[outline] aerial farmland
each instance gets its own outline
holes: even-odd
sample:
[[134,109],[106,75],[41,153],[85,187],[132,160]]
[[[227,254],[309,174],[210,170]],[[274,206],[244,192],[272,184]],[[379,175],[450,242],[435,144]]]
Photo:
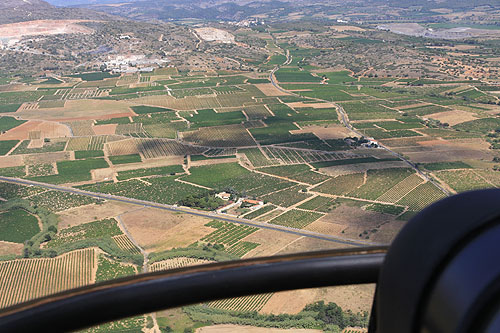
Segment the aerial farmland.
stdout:
[[[369,48],[390,38],[399,39],[407,38],[367,25],[332,24],[325,31],[315,26],[298,31],[293,23],[285,28],[298,33],[290,37],[281,25],[267,25],[265,30],[221,24],[156,28],[180,30],[189,35],[189,41],[176,47],[189,49],[184,64],[178,59],[131,73],[93,67],[74,70],[48,70],[27,76],[0,70],[0,308],[68,289],[124,276],[229,260],[344,247],[389,244],[408,220],[435,201],[467,190],[500,187],[500,106],[498,80],[490,76],[450,75],[450,68],[434,67],[433,75],[407,75],[412,69],[384,72],[375,61],[370,68],[349,67],[347,58],[332,60],[328,40],[342,45],[341,52],[346,52],[357,43]],[[255,312],[258,319],[274,328],[325,328],[318,321],[301,327],[298,322],[321,301],[339,304],[353,322],[365,327],[375,286],[364,285],[355,287],[323,288],[306,294],[301,291],[273,293],[219,301],[132,318],[88,330],[96,332],[172,327],[177,332],[207,322],[210,316],[221,319],[213,324],[259,326],[245,319],[244,313]],[[81,20],[56,22],[37,21],[25,28],[30,37],[35,27],[46,27],[56,34],[79,34],[90,36],[103,27]],[[270,314],[290,316],[285,327],[272,322]],[[0,33],[23,41],[23,36],[12,35],[12,27],[0,25]],[[117,44],[136,38],[120,32]],[[217,52],[216,65],[203,58]],[[200,60],[199,67],[189,64],[194,59]],[[432,52],[424,47],[412,52]],[[123,22],[105,24],[123,26]]]

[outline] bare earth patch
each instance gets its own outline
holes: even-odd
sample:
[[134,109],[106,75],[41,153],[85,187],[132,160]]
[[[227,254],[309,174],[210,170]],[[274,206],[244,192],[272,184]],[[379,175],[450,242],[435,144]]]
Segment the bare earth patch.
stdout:
[[425,117],[438,120],[442,123],[447,123],[452,126],[465,122],[473,120],[478,119],[474,113],[458,110],[453,111],[449,111],[438,113],[428,115]]
[[300,236],[273,230],[262,229],[246,237],[244,241],[257,243],[262,244],[248,253],[243,257],[248,258],[273,255],[285,248],[286,246],[300,238]]
[[0,256],[7,255],[21,255],[22,253],[23,248],[23,244],[13,243],[4,241],[0,241]]
[[24,165],[23,156],[19,155],[14,155],[10,156],[0,156],[0,168],[11,167],[20,166]]
[[211,165],[225,163],[233,163],[238,162],[238,159],[236,158],[226,158],[222,159],[204,160],[196,161],[192,161],[190,165],[194,167],[194,166],[198,166]]
[[364,311],[370,311],[375,290],[375,285],[367,284],[369,285],[357,285],[336,287],[312,289],[306,290],[288,291],[275,293],[260,312],[270,314],[295,314],[301,311],[307,305],[318,301],[333,302],[340,306],[345,311],[350,310],[356,313]]
[[132,116],[133,114],[129,107],[128,103],[120,101],[94,100],[70,100],[66,102],[64,107],[27,110],[18,111],[16,114],[25,119],[39,119],[63,121],[80,120],[87,120],[112,118],[120,116]]
[[230,33],[224,30],[208,27],[204,27],[206,28],[201,28],[195,29],[196,32],[201,39],[211,42],[211,41],[223,43],[227,44],[234,43],[235,43],[235,37]]
[[370,230],[384,226],[384,232],[377,232],[370,237],[369,241],[385,243],[389,243],[403,225],[400,221],[396,221],[393,216],[370,211],[366,211],[358,207],[353,207],[345,205],[342,205],[320,219],[318,221],[325,223],[332,223],[334,228],[338,228],[338,226],[343,226],[344,233],[337,234],[337,236],[354,239],[364,240],[358,237],[365,230]]
[[96,169],[91,171],[92,179],[95,181],[105,181],[112,180],[115,173],[114,169],[110,168],[104,168],[100,169]]
[[147,250],[154,251],[162,251],[171,249],[175,247],[184,247],[189,245],[215,230],[204,225],[211,220],[202,217],[170,212],[163,210],[151,208],[145,208],[121,215],[121,218],[126,227],[136,241]]
[[366,30],[364,29],[359,27],[353,26],[331,26],[330,29],[331,29],[338,32],[350,31],[354,31],[361,32]]
[[114,135],[116,131],[117,125],[118,124],[106,124],[104,125],[99,125],[93,126],[93,130],[96,135]]
[[263,83],[254,85],[263,93],[267,96],[284,96],[289,95],[289,94],[278,89],[271,83]]
[[55,122],[33,121],[29,121],[8,131],[0,136],[0,140],[25,140],[29,139],[29,132],[36,131],[41,131],[41,138],[50,138],[67,137],[71,136],[70,129],[66,126],[62,124]]
[[75,20],[34,20],[36,21],[31,21],[8,24],[0,25],[0,37],[5,38],[19,38],[25,36],[44,35],[65,34],[78,33],[89,34],[93,32],[93,30],[84,26],[76,24],[83,21]]
[[184,156],[169,156],[153,159],[147,159],[139,164],[139,163],[128,164],[114,165],[113,168],[116,172],[124,171],[133,170],[140,168],[149,168],[166,166],[173,165],[179,165],[183,164],[184,160]]
[[98,220],[115,217],[126,212],[136,209],[139,206],[124,203],[108,201],[102,204],[93,204],[70,209],[56,214],[60,217],[59,228],[62,229]]
[[295,130],[289,131],[293,134],[313,133],[321,139],[342,139],[349,136],[356,135],[345,127],[341,125],[330,124],[326,126],[307,126],[300,130]]

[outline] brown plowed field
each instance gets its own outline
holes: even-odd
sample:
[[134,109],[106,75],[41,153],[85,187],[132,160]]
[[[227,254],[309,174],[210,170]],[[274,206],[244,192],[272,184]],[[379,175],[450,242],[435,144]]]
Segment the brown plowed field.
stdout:
[[33,121],[29,121],[8,131],[2,135],[0,135],[0,140],[25,140],[29,139],[29,132],[36,131],[41,131],[41,138],[50,138],[67,137],[71,136],[71,132],[67,126],[55,122]]

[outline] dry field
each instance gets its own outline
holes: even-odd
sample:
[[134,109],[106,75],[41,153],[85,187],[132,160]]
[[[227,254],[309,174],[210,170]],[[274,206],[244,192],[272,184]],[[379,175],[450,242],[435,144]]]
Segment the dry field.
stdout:
[[457,110],[455,111],[448,111],[439,113],[431,114],[425,116],[426,118],[430,118],[438,120],[442,123],[447,123],[452,126],[465,122],[477,119],[477,118],[473,113],[464,111]]
[[328,126],[307,126],[300,130],[293,130],[289,132],[293,134],[313,133],[321,139],[327,140],[328,139],[343,139],[347,137],[355,135],[356,134],[345,127],[341,125],[331,124],[326,125]]
[[[150,168],[166,166],[175,165],[181,165],[184,161],[184,157],[180,155],[176,156],[171,156],[163,157],[155,159],[148,159],[144,161],[140,164],[140,168]],[[137,164],[120,164],[118,165],[114,165],[113,168],[116,172],[132,170],[137,169]]]
[[196,32],[198,36],[202,39],[206,41],[213,42],[218,42],[227,44],[234,43],[235,43],[235,37],[230,33],[224,30],[208,27],[204,27],[206,28],[201,28],[195,29]]
[[7,242],[5,241],[0,241],[0,256],[9,255],[21,255],[22,253],[23,248],[23,244]]
[[261,229],[251,234],[243,239],[243,241],[256,243],[260,243],[261,245],[252,250],[245,255],[244,258],[249,258],[256,257],[273,255],[279,252],[285,248],[290,244],[298,240],[300,236],[295,235],[272,230],[265,229]]
[[116,132],[117,124],[108,124],[104,125],[97,125],[92,127],[93,131],[96,135],[114,135]]
[[397,151],[409,157],[413,162],[420,163],[441,162],[463,160],[469,159],[484,160],[491,160],[491,154],[489,150],[489,144],[481,139],[460,139],[458,140],[447,140],[449,141],[438,140],[425,142],[419,147],[406,147],[397,149]]
[[30,132],[39,131],[41,138],[50,138],[67,137],[71,136],[71,132],[68,126],[56,122],[36,121],[29,121],[8,131],[0,136],[0,140],[25,140],[30,139]]
[[350,31],[354,31],[359,32],[365,31],[365,29],[359,27],[353,26],[330,26],[330,30],[331,29],[338,32]]
[[275,293],[271,299],[266,304],[260,312],[278,315],[286,313],[295,314],[301,311],[306,305],[322,300],[326,302],[335,302],[345,310],[350,310],[356,313],[362,311],[370,311],[371,306],[375,289],[375,285],[355,285],[351,286],[334,287],[326,288],[321,288],[305,290],[288,291]]
[[[336,236],[361,240],[358,235],[367,230],[371,230],[384,225],[386,230],[383,232],[377,232],[370,237],[370,241],[377,242],[386,243],[390,242],[397,233],[402,225],[399,221],[396,221],[394,217],[372,211],[366,211],[358,207],[353,207],[345,205],[342,205],[318,220],[320,222],[333,224],[330,230],[339,230],[341,226],[344,233],[339,232]],[[309,225],[306,229],[309,229]]]
[[289,95],[289,94],[276,88],[272,83],[263,83],[254,85],[263,93],[267,96],[284,96]]
[[76,24],[83,21],[75,20],[37,20],[33,21],[29,21],[9,24],[0,25],[0,38],[20,38],[24,36],[48,35],[63,34],[69,34],[78,33],[89,34],[93,32],[93,30],[84,26]]
[[328,241],[315,239],[315,238],[302,237],[293,242],[292,242],[278,252],[277,251],[276,255],[297,253],[299,252],[318,251],[323,250],[338,249],[347,247],[347,245]]
[[0,156],[0,168],[11,167],[20,166],[24,165],[24,160],[22,155],[13,155],[9,156]]
[[226,163],[237,163],[239,160],[236,158],[224,158],[224,159],[204,160],[196,161],[192,161],[190,164],[191,167],[195,167],[200,166],[217,164]]
[[127,229],[138,243],[142,247],[149,251],[162,251],[171,249],[175,247],[185,247],[189,245],[214,231],[214,229],[205,226],[209,219],[177,213],[168,212],[163,210],[151,208],[144,208],[120,215],[122,220]]
[[117,202],[107,201],[104,203],[98,205],[94,204],[73,208],[57,213],[60,220],[58,227],[61,229],[79,225],[90,222],[115,217],[138,208],[136,205],[126,204]]
[[37,119],[62,121],[83,120],[105,119],[118,117],[133,116],[132,112],[129,108],[129,104],[121,101],[95,100],[70,100],[66,102],[64,107],[29,110],[23,110],[16,113],[24,119]]
[[66,160],[70,160],[71,158],[71,153],[69,152],[50,152],[48,153],[38,154],[24,155],[24,164],[49,164],[54,162]]

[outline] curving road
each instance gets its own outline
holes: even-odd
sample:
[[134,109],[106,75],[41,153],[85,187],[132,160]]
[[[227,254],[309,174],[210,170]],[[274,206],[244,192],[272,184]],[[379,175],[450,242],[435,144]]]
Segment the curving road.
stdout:
[[318,233],[306,230],[298,229],[277,225],[259,222],[255,221],[212,212],[206,212],[186,207],[162,204],[148,201],[107,194],[87,191],[74,188],[22,179],[0,176],[0,181],[27,186],[36,186],[51,190],[81,195],[89,197],[126,203],[151,208],[161,209],[166,211],[179,212],[191,215],[203,217],[207,218],[265,229],[288,233],[300,236],[322,240],[340,244],[354,246],[375,246],[384,244],[369,242],[365,242]]
[[[269,78],[274,87],[282,92],[290,94],[298,97],[305,98],[316,101],[329,103],[335,107],[339,113],[340,119],[343,125],[348,129],[355,133],[361,137],[365,136],[353,127],[345,111],[342,106],[338,104],[331,101],[325,100],[319,98],[315,98],[304,96],[294,93],[282,88],[276,81],[274,73],[281,67],[278,64],[271,72]],[[444,188],[425,173],[420,170],[414,163],[404,157],[404,156],[377,142],[380,148],[388,152],[392,155],[408,164],[414,170],[421,176],[429,182],[436,186],[440,190],[448,196],[452,195],[449,191]],[[290,57],[289,53],[287,51],[287,59],[283,66],[289,63]]]

